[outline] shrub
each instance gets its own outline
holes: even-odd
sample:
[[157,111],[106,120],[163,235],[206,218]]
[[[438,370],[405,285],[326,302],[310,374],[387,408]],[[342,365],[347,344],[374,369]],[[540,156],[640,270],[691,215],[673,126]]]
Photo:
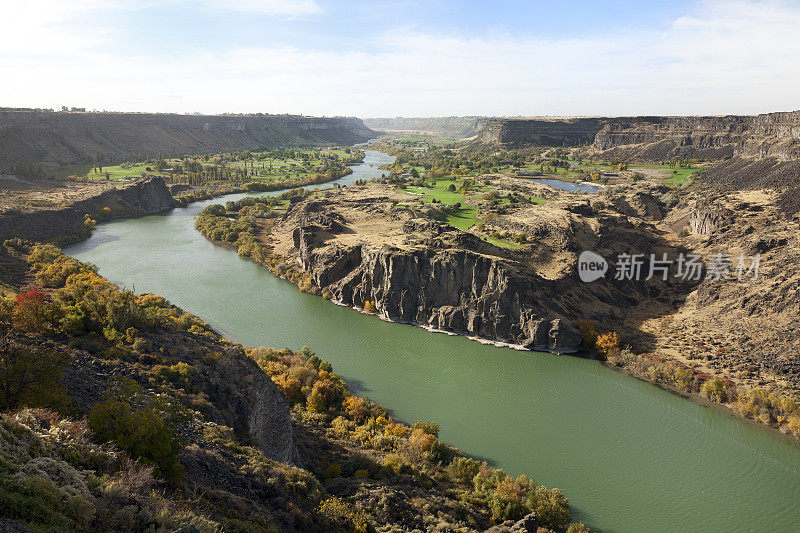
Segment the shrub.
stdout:
[[493,517],[498,520],[516,520],[522,517],[530,511],[526,501],[528,496],[535,488],[535,483],[524,475],[515,478],[506,475],[501,471],[495,479],[500,479],[497,483],[490,501]]
[[358,533],[369,531],[369,524],[361,511],[354,510],[352,506],[343,500],[337,497],[330,497],[322,502],[318,508],[317,511],[320,516],[337,525],[347,527]]
[[437,422],[433,421],[425,421],[419,420],[413,424],[412,429],[420,429],[425,433],[434,437],[438,437],[439,431],[439,426]]
[[18,294],[14,302],[14,316],[17,327],[30,331],[39,331],[44,329],[53,319],[54,309],[50,302],[49,296],[37,286]]
[[363,398],[351,395],[345,398],[342,404],[343,408],[347,411],[349,418],[361,424],[370,414],[370,411]]
[[323,475],[323,479],[328,479],[336,477],[340,477],[342,474],[342,469],[340,465],[336,464],[330,464],[325,470]]
[[417,428],[412,430],[411,434],[408,441],[409,446],[415,448],[420,451],[429,451],[436,441],[436,437],[427,433],[421,429]]
[[325,402],[324,396],[318,391],[314,390],[308,398],[307,401],[306,408],[309,412],[316,413],[323,413],[326,407]]
[[124,400],[118,399],[107,393],[104,401],[97,404],[91,409],[88,418],[89,427],[98,439],[104,442],[113,441],[122,449],[126,451],[135,459],[139,458],[156,467],[156,474],[172,482],[178,481],[182,475],[182,465],[178,462],[179,444],[164,420],[153,408],[148,406],[133,410],[131,404]]
[[342,416],[338,416],[330,423],[335,433],[340,437],[345,437],[349,435],[355,427],[355,424]]
[[404,424],[392,421],[387,424],[384,430],[384,432],[386,435],[398,437],[406,437],[410,433],[411,429]]
[[461,483],[468,484],[472,484],[474,478],[478,473],[480,464],[477,460],[467,457],[455,457],[448,468],[455,480]]
[[0,354],[0,410],[10,409],[23,405],[64,409],[68,406],[68,399],[60,380],[66,360],[64,353],[8,341],[4,341]]
[[397,454],[388,454],[383,458],[382,462],[383,468],[391,475],[400,475],[407,471],[408,467]]
[[715,401],[725,403],[732,399],[732,385],[717,376],[703,383],[700,389],[701,393],[708,398]]
[[617,355],[620,351],[620,343],[621,341],[619,335],[615,332],[607,332],[598,336],[595,343],[598,350],[603,356],[607,358],[611,355]]
[[182,389],[188,393],[194,392],[195,389],[193,388],[192,383],[194,375],[194,368],[186,363],[184,362],[180,362],[168,367],[161,367],[156,370],[157,374],[163,379],[171,383],[177,388]]
[[530,494],[528,498],[527,505],[529,510],[536,513],[540,518],[541,524],[551,530],[563,530],[568,527],[570,519],[570,509],[568,500],[563,494],[560,489],[548,489],[542,486],[537,486]]
[[800,416],[794,415],[788,417],[787,424],[787,428],[793,433],[800,438]]

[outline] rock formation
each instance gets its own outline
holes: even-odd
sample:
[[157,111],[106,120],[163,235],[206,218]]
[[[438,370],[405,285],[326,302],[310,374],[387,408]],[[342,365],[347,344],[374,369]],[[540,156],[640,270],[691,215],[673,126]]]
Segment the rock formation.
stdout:
[[[0,210],[0,242],[5,239],[16,237],[33,241],[47,241],[62,237],[75,238],[81,237],[86,230],[84,219],[87,214],[97,218],[103,216],[104,208],[108,208],[107,216],[135,216],[155,213],[170,208],[174,200],[162,178],[153,177],[138,180],[118,186],[114,184],[102,184],[73,191],[61,191],[57,189],[50,194],[55,198],[63,194],[65,202],[52,201],[52,206],[39,209],[21,205],[12,209]],[[69,193],[79,194],[75,199],[69,199]]]
[[511,265],[498,258],[485,256],[468,249],[455,249],[445,246],[404,250],[385,245],[376,250],[364,245],[316,250],[318,226],[306,225],[295,230],[300,261],[304,269],[311,274],[319,285],[331,291],[333,300],[347,305],[361,307],[368,301],[373,302],[380,314],[389,320],[426,326],[436,329],[460,333],[555,353],[576,352],[581,342],[581,334],[561,318],[556,318],[522,295],[534,293],[540,298],[546,282],[537,276],[527,279],[516,273]]

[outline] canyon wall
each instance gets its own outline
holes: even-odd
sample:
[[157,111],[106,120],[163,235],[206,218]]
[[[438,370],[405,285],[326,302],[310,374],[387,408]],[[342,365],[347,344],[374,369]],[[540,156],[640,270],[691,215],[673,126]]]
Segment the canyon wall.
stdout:
[[485,125],[489,118],[480,116],[470,116],[466,117],[405,117],[383,118],[364,118],[364,124],[373,129],[382,131],[395,132],[419,132],[455,138],[465,138],[475,136]]
[[602,127],[601,118],[496,118],[488,121],[477,137],[476,143],[514,148],[536,145],[545,146],[578,146],[592,143]]
[[593,153],[621,159],[654,161],[682,157],[716,159],[731,157],[764,158],[773,157],[780,161],[800,159],[800,111],[745,116],[627,117],[603,118],[499,118],[490,120],[477,138],[477,142],[489,146],[520,147],[535,145],[548,146],[588,146]]
[[356,118],[323,118],[283,115],[194,115],[92,112],[62,112],[0,109],[0,170],[9,170],[12,165],[39,165],[45,170],[87,163],[99,157],[104,162],[117,161],[138,154],[173,156],[188,154],[283,146],[349,144],[360,143],[374,137],[375,133]]

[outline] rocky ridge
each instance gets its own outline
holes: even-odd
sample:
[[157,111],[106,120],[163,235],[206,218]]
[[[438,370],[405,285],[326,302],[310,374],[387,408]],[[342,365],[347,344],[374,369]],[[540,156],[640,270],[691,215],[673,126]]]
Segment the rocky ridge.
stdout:
[[[95,220],[113,217],[136,216],[157,213],[173,206],[173,198],[162,178],[142,178],[131,182],[100,183],[82,186],[77,184],[36,194],[36,202],[27,201],[18,203],[6,202],[0,211],[0,240],[16,237],[33,241],[74,240],[84,237],[90,230],[84,222],[87,214]],[[28,191],[23,192],[25,199],[35,196]]]

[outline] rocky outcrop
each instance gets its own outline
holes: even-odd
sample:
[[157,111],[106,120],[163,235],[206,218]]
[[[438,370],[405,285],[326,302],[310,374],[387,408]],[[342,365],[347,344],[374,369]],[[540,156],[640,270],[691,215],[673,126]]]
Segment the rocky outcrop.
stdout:
[[363,142],[375,136],[375,132],[366,127],[360,119],[344,117],[322,118],[286,115],[195,115],[91,112],[75,113],[45,111],[0,109],[0,171],[10,169],[12,165],[26,165],[41,166],[43,170],[88,163],[99,157],[103,161],[114,161],[130,157],[135,153],[167,156],[285,146],[347,144]]
[[512,520],[506,521],[499,525],[494,526],[486,531],[486,533],[534,533],[538,531],[540,520],[539,516],[535,513],[530,513],[519,520],[515,522]]
[[[295,229],[294,240],[302,268],[312,275],[317,285],[330,291],[333,300],[349,306],[363,307],[367,301],[372,302],[380,315],[388,320],[419,325],[555,353],[569,353],[577,351],[582,341],[580,333],[555,311],[552,303],[558,299],[558,283],[545,280],[532,272],[521,273],[516,265],[499,257],[484,255],[475,250],[486,244],[475,236],[460,232],[453,236],[459,240],[458,247],[451,246],[447,240],[434,237],[448,228],[437,223],[428,223],[428,234],[432,237],[422,246],[408,250],[386,245],[376,248],[362,244],[347,246],[324,246],[324,235],[341,227],[341,223],[333,218],[315,213],[313,202],[304,205],[311,213],[304,217],[306,223]],[[406,231],[412,233],[420,229],[413,224],[406,224]]]
[[239,350],[234,350],[217,363],[213,378],[215,394],[210,397],[218,403],[229,406],[227,410],[234,419],[227,421],[232,427],[245,428],[265,457],[281,462],[298,464],[299,460],[293,436],[290,409],[285,397],[278,389],[274,382],[250,359]]
[[715,206],[713,203],[707,201],[703,202],[698,202],[689,219],[689,225],[690,229],[693,233],[706,236],[714,234],[729,224],[732,219],[732,214],[729,210]]
[[[243,442],[252,442],[268,458],[280,462],[297,464],[299,460],[293,434],[290,410],[285,397],[275,384],[245,352],[240,346],[203,336],[194,335],[187,332],[160,329],[148,332],[148,344],[154,351],[167,354],[176,361],[184,362],[198,369],[193,375],[192,386],[208,400],[204,413],[207,420],[232,428]],[[148,358],[143,359],[144,365],[128,364],[119,360],[105,360],[89,352],[53,344],[52,348],[70,354],[70,362],[62,378],[69,396],[74,399],[78,413],[85,414],[93,405],[102,400],[104,392],[114,380],[123,377],[137,381],[146,391],[151,385],[151,377],[147,372]],[[214,365],[197,365],[198,354],[216,353]]]
[[705,171],[702,182],[704,186],[722,193],[740,190],[749,190],[770,189],[776,191],[779,195],[776,204],[785,215],[793,216],[800,212],[800,159],[789,161],[780,161],[774,157],[759,159],[752,159],[737,157],[717,164]]
[[774,157],[782,161],[800,158],[800,111],[783,113],[774,113],[751,116],[738,116],[642,117],[606,119],[593,144],[594,150],[627,159],[634,158],[651,160],[682,157],[697,157],[709,159],[720,159],[733,156],[759,158]]
[[61,207],[34,210],[22,208],[0,212],[0,241],[16,237],[33,241],[44,241],[79,238],[85,235],[87,229],[84,224],[85,214],[97,218],[134,216],[150,214],[166,210],[172,206],[173,200],[169,190],[161,178],[154,177],[141,179],[119,187],[111,186],[102,192]]

